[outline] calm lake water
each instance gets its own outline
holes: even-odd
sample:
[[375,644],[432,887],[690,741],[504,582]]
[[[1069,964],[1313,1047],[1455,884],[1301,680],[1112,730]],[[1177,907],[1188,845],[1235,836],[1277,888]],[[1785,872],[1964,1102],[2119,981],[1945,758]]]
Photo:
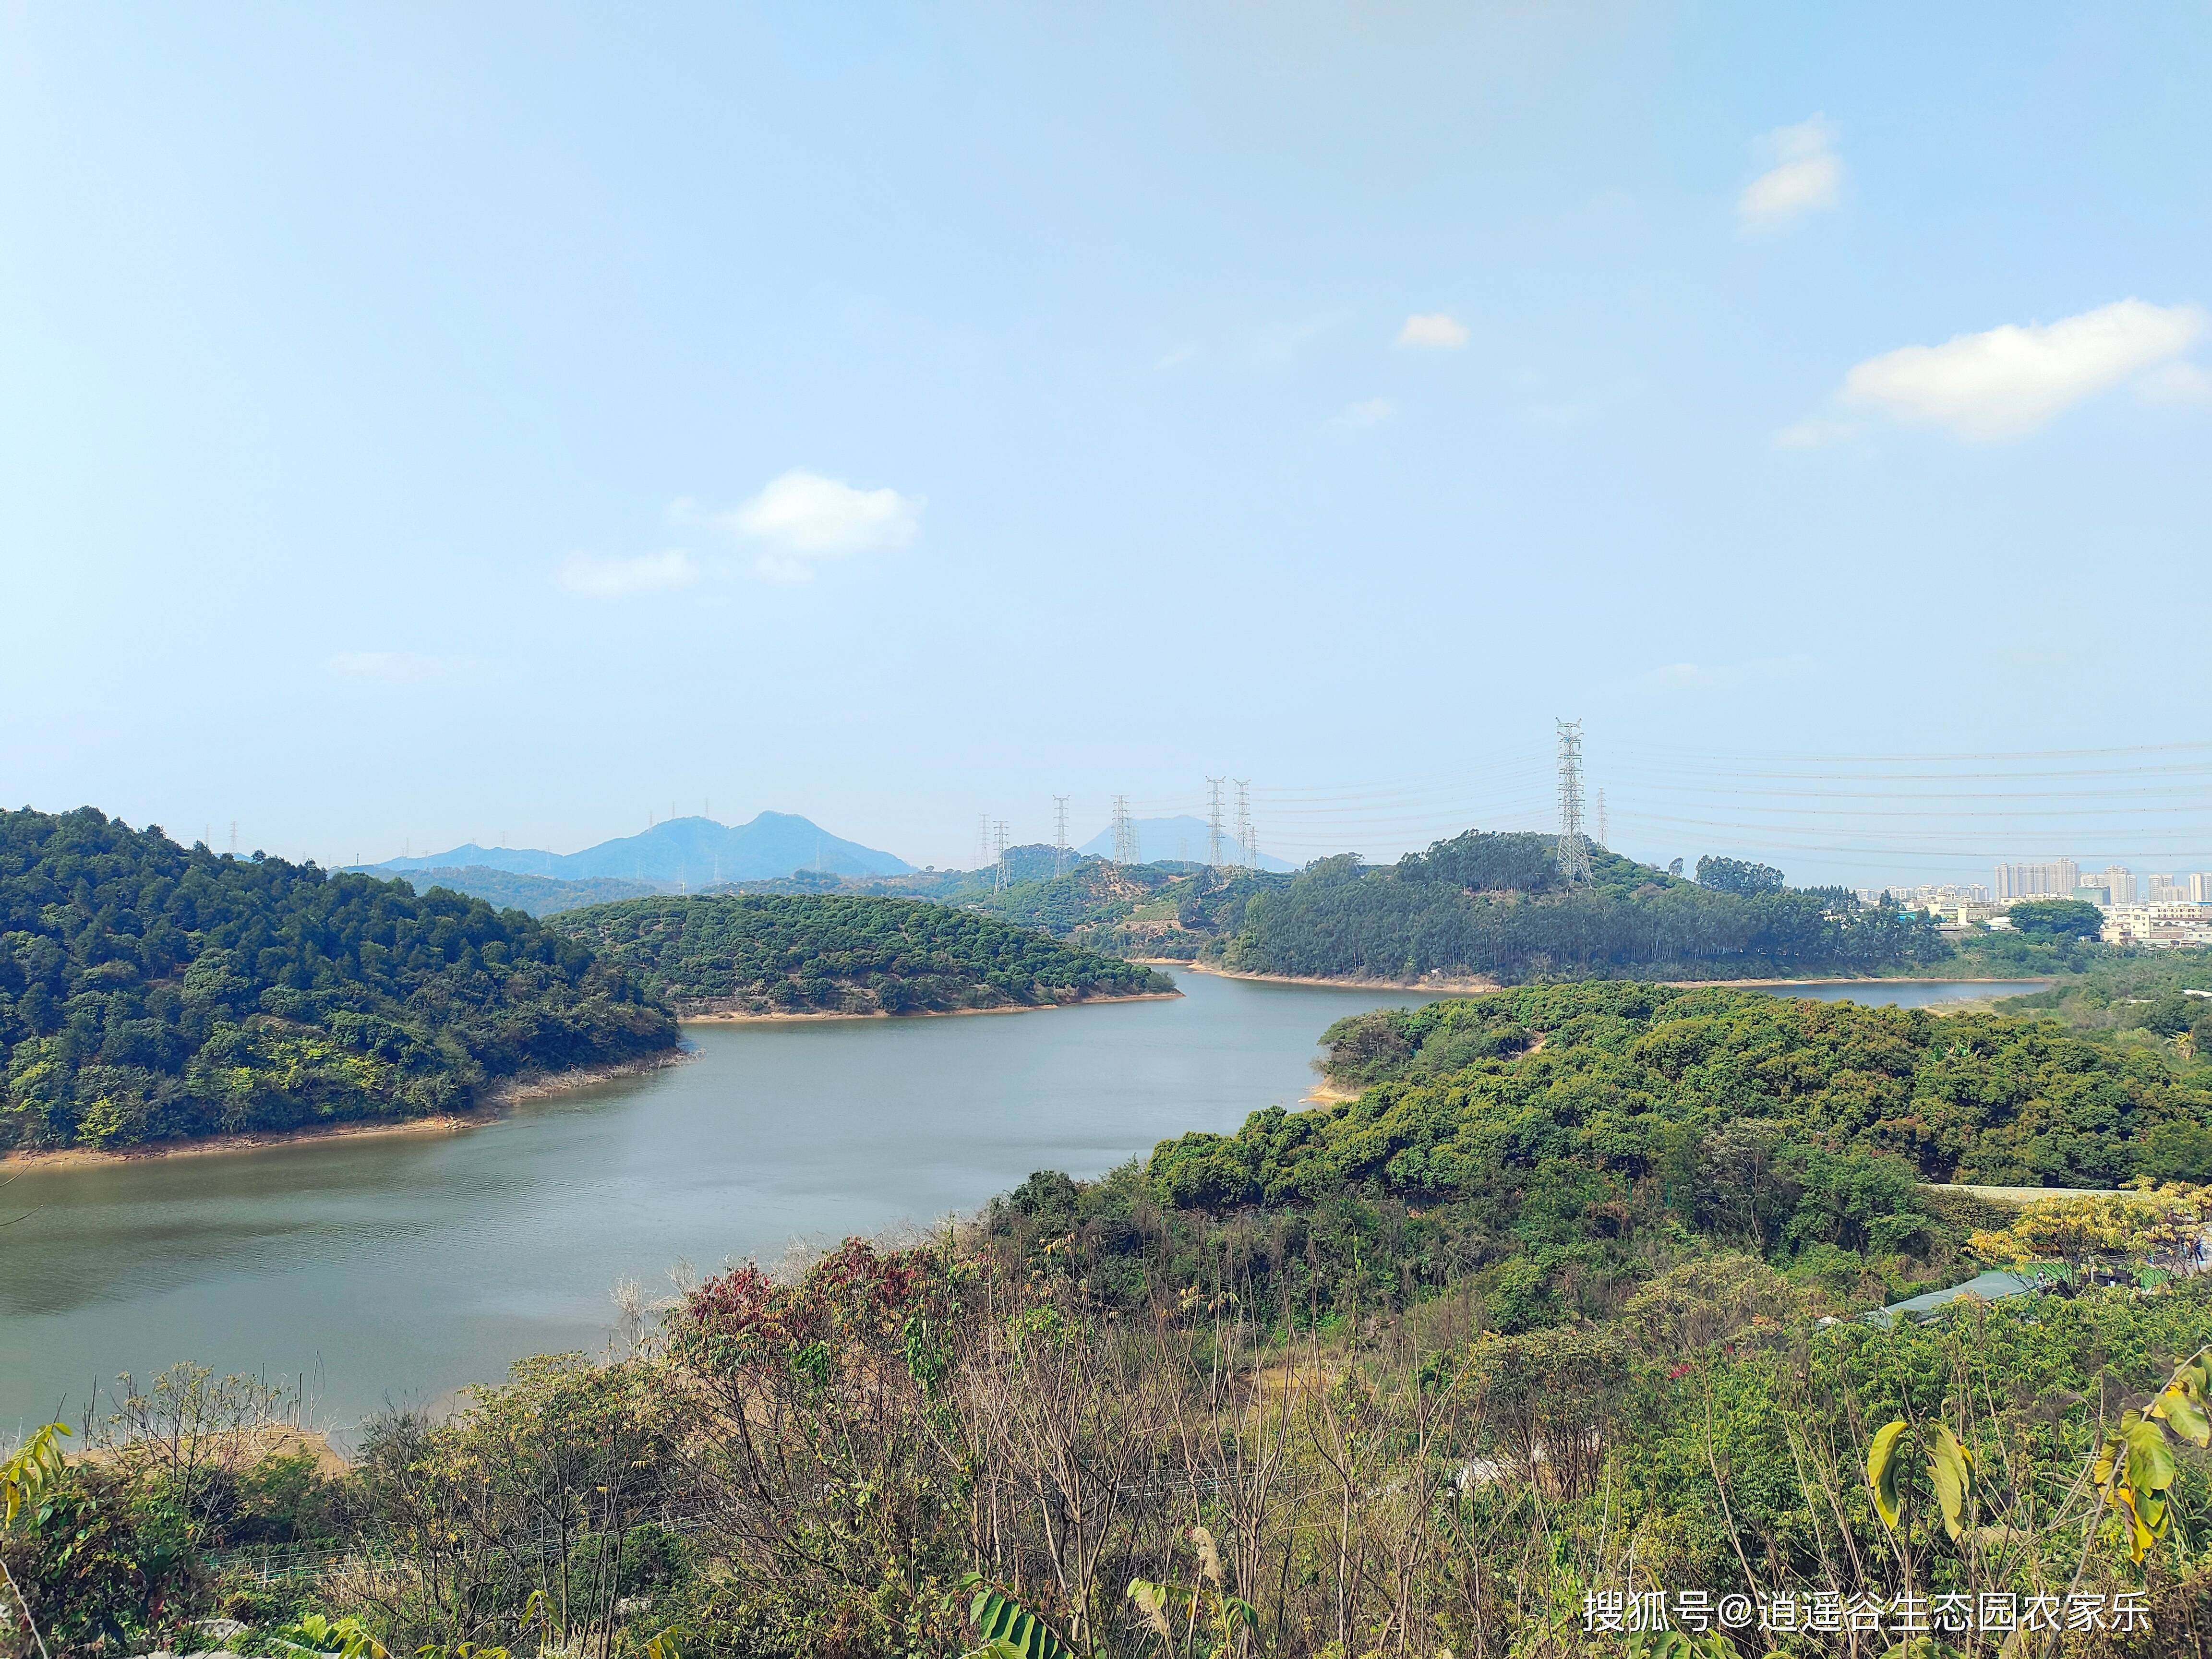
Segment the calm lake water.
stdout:
[[793,1239],[830,1240],[974,1209],[1040,1168],[1094,1175],[1185,1129],[1228,1129],[1273,1103],[1295,1107],[1311,1086],[1319,1034],[1343,1014],[1425,1000],[1416,994],[1264,985],[1185,972],[1182,999],[990,1017],[690,1027],[699,1057],[669,1071],[558,1096],[462,1133],[363,1137],[88,1168],[29,1170],[1,1189],[0,1257],[0,1436],[59,1416],[81,1419],[90,1387],[188,1358],[224,1371],[306,1376],[321,1419],[343,1428],[385,1405],[433,1405],[461,1384],[497,1378],[517,1357],[604,1345],[617,1316],[611,1288],[625,1276],[662,1295],[679,1260],[710,1272],[731,1258],[778,1258]]
[[[558,1096],[461,1133],[363,1137],[86,1168],[28,1170],[1,1188],[0,1258],[0,1436],[58,1416],[80,1418],[91,1388],[187,1358],[223,1370],[305,1377],[321,1419],[343,1428],[385,1405],[433,1405],[467,1382],[493,1380],[525,1354],[602,1346],[617,1316],[611,1291],[624,1277],[662,1295],[678,1261],[710,1272],[731,1259],[779,1257],[793,1240],[828,1241],[974,1209],[1040,1168],[1094,1175],[1185,1129],[1228,1129],[1272,1103],[1296,1106],[1312,1085],[1316,1038],[1341,1015],[1426,1000],[1415,994],[1268,985],[1182,973],[1182,999],[997,1017],[690,1027],[698,1057],[669,1071]],[[2039,988],[2034,982],[1882,981],[1781,988],[1778,993],[1915,1006]]]

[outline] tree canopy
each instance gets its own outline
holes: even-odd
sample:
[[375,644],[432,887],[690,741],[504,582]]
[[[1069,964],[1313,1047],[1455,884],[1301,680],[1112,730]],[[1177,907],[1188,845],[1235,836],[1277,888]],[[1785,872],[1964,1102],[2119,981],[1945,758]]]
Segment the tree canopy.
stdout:
[[2012,905],[2006,913],[2017,930],[2031,935],[2064,939],[2094,939],[2100,934],[2103,923],[2102,913],[2094,902],[2069,899],[2031,900]]
[[549,933],[529,917],[454,894],[254,855],[250,860],[179,847],[155,826],[139,831],[89,808],[64,814],[0,811],[0,1059],[6,1069],[0,1136],[13,1146],[109,1147],[196,1134],[288,1129],[323,1122],[467,1109],[487,1083],[520,1073],[627,1060],[673,1047],[677,1030],[665,1006],[583,943]]
[[546,924],[634,970],[642,981],[695,1012],[899,1013],[1053,1005],[1093,998],[1169,992],[1173,981],[1146,967],[1097,955],[987,915],[918,900],[840,895],[740,895],[638,899],[560,914]]
[[[1290,882],[1253,893],[1220,948],[1229,966],[1281,975],[1408,978],[1431,975],[1480,975],[1502,982],[1583,977],[1732,977],[1815,970],[1872,974],[1942,959],[1950,951],[1924,914],[1868,904],[1837,890],[1799,890],[1766,884],[1765,866],[1737,866],[1740,891],[1683,880],[1596,847],[1590,848],[1592,881],[1563,885],[1549,836],[1471,832],[1376,869],[1348,854],[1312,864]],[[1701,861],[1701,878],[1717,861]]]

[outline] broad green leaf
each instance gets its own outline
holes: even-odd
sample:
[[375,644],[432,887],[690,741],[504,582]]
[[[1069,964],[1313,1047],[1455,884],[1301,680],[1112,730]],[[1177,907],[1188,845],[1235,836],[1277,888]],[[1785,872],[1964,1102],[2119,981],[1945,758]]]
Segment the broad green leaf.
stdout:
[[2200,1400],[2181,1384],[2178,1378],[2163,1390],[2152,1407],[2150,1414],[2168,1423],[2181,1437],[2202,1448],[2212,1445],[2212,1424]]
[[1886,1525],[1894,1530],[1899,1524],[1897,1451],[1898,1443],[1908,1425],[1900,1419],[1883,1425],[1875,1433],[1869,1446],[1867,1465],[1868,1480],[1878,1513]]
[[979,1589],[971,1605],[970,1620],[988,1644],[1002,1644],[1016,1659],[1076,1659],[1072,1649],[1017,1600],[994,1587]]
[[1955,1541],[1960,1538],[1968,1519],[1972,1499],[1972,1455],[1946,1425],[1937,1424],[1933,1430],[1933,1443],[1928,1453],[1929,1468],[1948,1534]]
[[2146,1421],[2130,1425],[2122,1434],[2125,1443],[2128,1485],[2140,1493],[2160,1494],[2172,1484],[2176,1472],[2172,1455],[2157,1423]]

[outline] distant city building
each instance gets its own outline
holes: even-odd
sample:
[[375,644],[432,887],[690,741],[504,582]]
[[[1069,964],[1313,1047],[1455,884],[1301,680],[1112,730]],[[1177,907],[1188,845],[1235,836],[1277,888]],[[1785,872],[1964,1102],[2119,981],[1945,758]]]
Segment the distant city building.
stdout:
[[2105,886],[2109,893],[2108,902],[2115,904],[2133,904],[2138,897],[2136,879],[2132,872],[2123,866],[2109,866],[2101,874],[2087,878],[2089,884]]
[[2112,907],[2107,914],[2100,935],[2105,943],[2148,948],[2192,948],[2212,945],[2212,902],[2160,902]]
[[2143,896],[2148,902],[2177,902],[2190,899],[2191,896],[2183,878],[2170,873],[2153,873],[2148,877],[2146,891]]
[[2000,864],[1995,869],[1994,898],[2001,903],[2028,899],[2070,896],[2081,883],[2078,862],[2068,858],[2039,862]]
[[1953,884],[1923,885],[1892,882],[1881,886],[1859,888],[1854,890],[1860,900],[1869,904],[1877,903],[1886,896],[1905,908],[1952,907],[1960,903],[1989,904],[1990,896],[1988,888],[1978,884]]
[[2212,872],[2194,872],[2185,876],[2186,898],[2194,902],[2212,902]]

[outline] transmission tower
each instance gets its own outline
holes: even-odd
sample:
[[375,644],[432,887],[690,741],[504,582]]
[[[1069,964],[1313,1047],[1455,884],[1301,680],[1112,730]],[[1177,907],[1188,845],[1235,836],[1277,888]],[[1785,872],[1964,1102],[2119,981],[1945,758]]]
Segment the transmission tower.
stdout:
[[1583,827],[1582,722],[1556,721],[1558,737],[1559,793],[1559,823],[1557,852],[1559,866],[1563,878],[1570,884],[1592,879],[1588,849]]
[[980,814],[976,849],[975,867],[979,872],[988,865],[991,860],[989,817],[988,813]]
[[1235,838],[1239,852],[1239,863],[1248,872],[1257,866],[1251,849],[1252,836],[1249,802],[1249,780],[1233,780],[1236,790],[1235,823]]
[[994,891],[1003,891],[1010,884],[1010,875],[1006,853],[1008,838],[1006,823],[1002,820],[997,822],[994,828],[994,842],[995,859],[994,873]]
[[1606,791],[1601,787],[1596,793],[1595,823],[1596,827],[1596,844],[1602,848],[1609,848],[1609,830]]
[[1064,874],[1068,863],[1067,821],[1068,796],[1056,794],[1054,798],[1055,830],[1054,848],[1054,877]]
[[1133,866],[1142,861],[1139,834],[1129,813],[1127,796],[1118,794],[1113,797],[1112,834],[1114,862],[1121,866]]
[[1218,872],[1222,865],[1223,822],[1223,804],[1222,796],[1224,778],[1209,776],[1206,781],[1209,792],[1207,862],[1208,869]]

